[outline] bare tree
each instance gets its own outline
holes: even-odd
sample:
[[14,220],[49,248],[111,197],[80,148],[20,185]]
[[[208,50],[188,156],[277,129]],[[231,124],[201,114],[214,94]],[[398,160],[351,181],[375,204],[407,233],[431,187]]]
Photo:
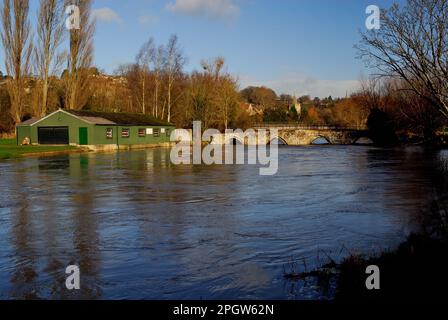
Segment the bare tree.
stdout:
[[394,76],[403,79],[412,91],[435,106],[448,119],[448,0],[408,0],[404,8],[395,3],[390,9],[382,11],[381,22],[381,29],[363,32],[361,43],[357,46],[360,57],[365,59],[369,66],[374,67],[379,70],[379,76]]
[[140,71],[138,65],[135,63],[128,64],[124,64],[119,66],[115,73],[117,75],[124,79],[124,85],[127,97],[126,102],[124,106],[128,112],[141,112],[140,99],[141,95],[140,88]]
[[95,30],[95,21],[91,19],[91,12],[92,0],[66,0],[66,5],[74,5],[79,8],[80,16],[80,29],[75,28],[70,30],[70,50],[68,56],[68,74],[66,78],[66,97],[65,101],[67,109],[78,109],[83,107],[88,100],[89,78],[89,70],[92,65],[93,59],[93,37]]
[[202,121],[204,128],[209,128],[211,123],[213,122],[214,113],[213,110],[213,84],[210,80],[210,78],[206,73],[193,72],[190,78],[190,82],[188,87],[187,100],[187,104],[190,110],[192,120]]
[[212,62],[202,61],[202,66],[209,80],[213,83],[214,92],[213,93],[214,108],[217,113],[218,119],[222,122],[224,129],[228,129],[229,123],[234,113],[239,101],[238,86],[237,82],[229,73],[224,71],[225,63],[225,59],[222,57],[217,57]]
[[369,78],[360,80],[360,90],[354,94],[359,105],[363,108],[367,110],[380,109],[386,112],[387,104],[388,97],[390,94],[390,85],[392,80],[388,79],[371,77]]
[[220,128],[227,129],[236,112],[237,107],[239,100],[238,86],[237,82],[229,73],[224,71],[225,61],[221,56],[211,60],[205,60],[201,61],[203,73],[194,73],[191,79],[191,90],[190,95],[194,98],[188,102],[193,106],[193,114],[196,119],[202,120],[205,124],[214,125]]
[[7,86],[11,102],[11,107],[10,111],[15,123],[19,123],[21,119],[24,102],[24,98],[26,82],[26,76],[29,75],[30,67],[30,60],[32,52],[32,48],[30,32],[29,11],[29,0],[4,0],[1,17],[1,26],[2,24],[1,36],[5,54],[5,65],[7,73],[11,77],[7,82]]
[[214,81],[218,81],[221,76],[221,73],[225,63],[225,59],[222,57],[217,57],[212,60],[203,60],[201,61],[201,65],[206,74]]
[[234,114],[237,107],[239,101],[238,86],[237,81],[227,74],[220,79],[217,85],[216,100],[217,98],[217,105],[224,127],[224,129],[228,129],[231,120]]
[[390,111],[394,112],[394,116],[400,127],[404,128],[409,131],[418,135],[429,141],[435,137],[435,133],[444,123],[444,118],[439,116],[435,106],[411,91],[401,89],[406,88],[407,84],[398,81],[393,84],[393,89],[392,93],[393,97],[391,105],[395,108]]
[[39,115],[42,116],[46,114],[48,105],[48,92],[50,84],[50,76],[59,71],[63,60],[63,55],[58,53],[57,51],[63,39],[64,32],[63,19],[63,0],[41,0],[38,12],[38,23],[37,30],[38,42],[36,45],[34,53],[35,65],[36,71],[42,82],[42,89],[41,104],[39,112]]
[[147,80],[150,70],[150,64],[154,59],[155,49],[154,42],[153,38],[151,38],[143,44],[136,58],[136,63],[138,67],[141,89],[141,97],[139,102],[141,107],[142,113],[146,115],[146,98],[147,84],[148,80]]
[[177,35],[172,35],[169,40],[166,48],[165,65],[165,71],[167,75],[167,121],[170,122],[171,121],[172,101],[172,88],[177,75],[181,73],[186,61],[180,48],[179,49],[178,39]]
[[[160,116],[159,115],[159,110],[158,106],[159,98],[159,92],[161,81],[161,74],[163,70],[164,50],[165,50],[163,46],[159,46],[157,50],[155,51],[153,56],[154,74],[154,102],[153,115],[156,117]],[[163,119],[164,111],[164,110],[162,110],[161,116]]]

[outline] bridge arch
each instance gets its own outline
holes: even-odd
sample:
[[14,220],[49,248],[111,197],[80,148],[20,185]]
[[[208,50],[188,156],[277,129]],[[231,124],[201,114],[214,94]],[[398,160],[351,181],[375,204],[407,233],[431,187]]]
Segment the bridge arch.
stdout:
[[362,145],[370,145],[374,144],[374,142],[370,137],[366,136],[360,136],[356,138],[355,138],[353,142],[353,144]]
[[272,138],[272,139],[268,141],[267,145],[270,145],[276,143],[274,144],[281,145],[288,145],[287,141],[281,137],[279,136],[280,137]]
[[239,139],[235,137],[234,137],[230,139],[229,142],[230,145],[243,145],[246,144]]
[[225,142],[223,142],[227,145],[232,145],[245,144],[244,137],[242,137],[237,134],[227,134],[229,135],[225,135]]
[[310,145],[331,145],[332,143],[330,139],[323,135],[318,135],[315,137],[311,139]]

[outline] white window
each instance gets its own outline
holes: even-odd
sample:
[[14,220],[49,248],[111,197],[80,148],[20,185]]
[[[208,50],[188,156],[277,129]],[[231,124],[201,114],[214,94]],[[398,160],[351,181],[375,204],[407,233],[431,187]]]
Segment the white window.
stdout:
[[130,129],[125,128],[127,129],[122,129],[121,137],[122,136],[124,138],[129,138],[130,136]]
[[152,135],[153,133],[153,129],[151,128],[147,128],[146,131],[147,136],[148,135]]
[[107,128],[106,131],[106,138],[109,139],[113,139],[113,129],[111,128]]

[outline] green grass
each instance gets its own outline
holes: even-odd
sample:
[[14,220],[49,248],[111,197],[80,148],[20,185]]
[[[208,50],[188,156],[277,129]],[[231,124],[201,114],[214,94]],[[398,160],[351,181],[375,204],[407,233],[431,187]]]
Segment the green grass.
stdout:
[[67,146],[16,146],[16,139],[0,139],[0,159],[4,159],[19,158],[27,154],[38,153],[55,152],[77,150],[77,147]]
[[9,145],[14,145],[16,144],[16,140],[14,139],[0,139],[0,146]]

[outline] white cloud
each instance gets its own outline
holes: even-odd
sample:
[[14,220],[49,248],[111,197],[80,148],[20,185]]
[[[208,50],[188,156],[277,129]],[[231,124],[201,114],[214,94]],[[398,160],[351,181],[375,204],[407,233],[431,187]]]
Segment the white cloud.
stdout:
[[155,24],[159,22],[159,18],[156,16],[154,16],[149,14],[147,15],[143,15],[139,16],[138,20],[141,25]]
[[179,14],[185,15],[206,17],[206,18],[210,19],[231,20],[237,17],[240,11],[239,6],[235,4],[234,0],[175,0],[175,2],[167,4],[166,9],[174,13]]
[[109,23],[116,23],[121,24],[124,22],[121,18],[115,11],[110,8],[106,7],[103,8],[95,9],[92,14],[94,18],[98,20],[99,21],[101,21]]
[[333,80],[317,79],[313,77],[296,74],[288,74],[280,77],[276,79],[272,79],[267,81],[252,80],[251,77],[246,77],[244,76],[240,77],[242,89],[248,86],[265,86],[274,89],[279,94],[285,93],[290,94],[294,94],[298,96],[309,95],[312,97],[326,97],[331,95],[333,97],[344,97],[348,94],[349,95],[354,92],[359,88],[359,80]]

